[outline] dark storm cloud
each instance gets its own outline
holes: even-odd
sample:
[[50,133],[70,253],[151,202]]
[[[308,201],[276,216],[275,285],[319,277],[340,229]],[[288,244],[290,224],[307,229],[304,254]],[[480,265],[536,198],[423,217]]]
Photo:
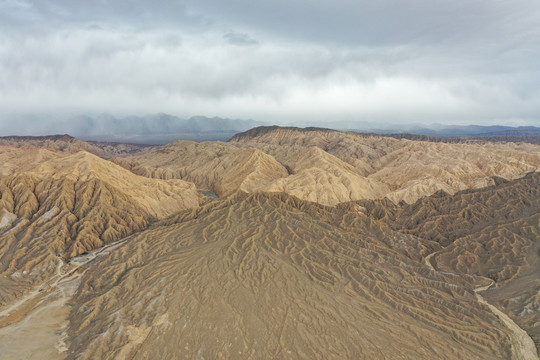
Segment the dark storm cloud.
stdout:
[[497,123],[540,124],[540,4],[537,0],[397,1],[230,0],[162,1],[59,1],[0,0],[0,113],[80,112],[147,113],[164,111],[184,116],[201,114],[274,121],[307,120],[371,120],[395,122]]

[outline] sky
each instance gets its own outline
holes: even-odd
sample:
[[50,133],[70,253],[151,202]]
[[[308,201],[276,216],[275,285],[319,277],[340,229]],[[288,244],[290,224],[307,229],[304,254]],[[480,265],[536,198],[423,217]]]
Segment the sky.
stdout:
[[379,0],[227,0],[160,1],[0,0],[0,126],[9,127],[14,115],[44,114],[43,121],[57,114],[87,114],[140,115],[162,112],[184,117],[199,115],[247,119],[277,123],[357,121],[383,123],[513,125],[540,125],[540,2],[536,0]]

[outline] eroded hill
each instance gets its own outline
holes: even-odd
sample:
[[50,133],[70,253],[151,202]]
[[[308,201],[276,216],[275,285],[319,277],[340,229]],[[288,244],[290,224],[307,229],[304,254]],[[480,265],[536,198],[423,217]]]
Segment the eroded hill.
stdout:
[[194,185],[180,180],[164,181],[140,177],[112,163],[85,152],[81,152],[68,156],[61,156],[42,162],[31,170],[18,172],[0,180],[0,271],[4,285],[0,291],[0,304],[10,299],[17,293],[10,290],[20,287],[22,291],[32,284],[43,280],[55,272],[59,259],[67,259],[125,237],[134,232],[145,229],[151,221],[163,218],[181,210],[199,205],[200,195]]
[[21,140],[0,147],[0,352],[3,358],[51,359],[260,358],[347,358],[484,359],[535,358],[534,344],[518,324],[538,342],[540,271],[540,175],[536,171],[540,158],[539,147],[531,144],[483,143],[437,143],[314,129],[258,128],[236,137],[230,142],[179,142],[134,153],[116,148],[95,155],[76,151],[91,145],[65,137]]
[[7,146],[26,149],[31,148],[36,148],[45,149],[56,152],[73,153],[81,151],[85,151],[107,159],[117,155],[130,154],[147,151],[151,146],[147,145],[120,143],[114,143],[90,141],[90,142],[78,140],[78,139],[69,135],[53,135],[51,136],[14,136],[0,137],[0,146]]
[[471,283],[457,277],[432,271],[422,263],[422,255],[433,251],[437,244],[394,232],[352,209],[327,208],[283,195],[240,193],[190,212],[186,212],[136,236],[102,260],[84,276],[70,319],[69,335],[71,344],[68,359],[121,358],[141,359],[164,358],[253,358],[367,359],[422,358],[456,359],[461,358],[509,358],[510,348],[507,331],[493,314],[475,300]]
[[272,157],[255,148],[243,148],[231,144],[219,142],[211,142],[197,143],[190,141],[180,141],[149,151],[143,154],[113,159],[113,161],[137,174],[153,178],[168,179],[182,179],[194,182],[201,190],[212,191],[221,196],[227,195],[238,190],[249,191],[255,191],[263,188],[273,181],[288,175],[287,169]]
[[525,177],[511,182],[496,180],[498,185],[476,190],[463,191],[453,195],[440,193],[432,197],[421,199],[416,204],[397,206],[388,201],[370,202],[359,202],[366,214],[385,223],[401,233],[408,234],[439,243],[443,248],[432,255],[429,260],[433,266],[442,271],[458,274],[468,274],[481,276],[494,280],[496,285],[485,293],[485,297],[503,309],[517,323],[531,335],[540,353],[540,299],[538,295],[540,288],[540,173],[531,173]]
[[284,192],[302,199],[333,206],[345,202],[366,199],[380,199],[386,197],[396,203],[403,201],[410,203],[441,190],[451,194],[461,190],[479,188],[493,184],[493,175],[512,181],[540,167],[540,145],[520,143],[436,143],[318,129],[304,129],[272,127],[254,129],[234,137],[227,143],[214,142],[198,143],[181,141],[143,153],[130,156],[118,157],[112,160],[137,174],[149,177],[166,179],[177,178],[193,182],[201,189],[215,192],[221,196],[240,190],[249,191]]
[[[526,143],[504,143],[476,142],[456,144],[415,141],[370,135],[313,128],[304,129],[271,127],[261,127],[237,135],[230,140],[233,143],[260,148],[282,162],[286,162],[289,157],[287,149],[296,147],[307,148],[315,146],[349,164],[355,168],[358,175],[365,177],[367,181],[383,184],[390,189],[383,195],[396,203],[403,200],[410,203],[441,190],[452,194],[461,190],[484,187],[493,184],[492,177],[497,176],[510,180],[524,176],[527,172],[536,171],[540,166],[540,146]],[[359,200],[362,198],[350,196],[350,200]],[[295,170],[294,159],[290,167]],[[375,195],[370,198],[381,198]]]

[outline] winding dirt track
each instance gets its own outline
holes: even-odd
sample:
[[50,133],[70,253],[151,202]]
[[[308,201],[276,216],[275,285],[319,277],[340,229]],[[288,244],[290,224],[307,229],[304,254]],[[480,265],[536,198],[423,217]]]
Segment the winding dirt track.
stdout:
[[64,354],[67,349],[64,341],[67,336],[65,332],[70,308],[67,304],[77,289],[80,279],[88,269],[87,265],[97,258],[106,254],[111,250],[125,243],[129,238],[125,238],[88,254],[72,259],[69,264],[59,259],[56,275],[13,303],[0,310],[0,351],[3,359],[34,359],[38,360],[59,359],[64,358]]
[[[497,308],[486,301],[480,294],[480,292],[486,291],[496,283],[493,280],[485,278],[487,280],[491,281],[491,283],[474,289],[477,300],[489,308],[505,325],[510,330],[512,349],[512,359],[517,360],[538,360],[540,358],[537,354],[536,347],[531,337],[508,316]],[[435,252],[425,257],[425,264],[435,271],[437,271],[431,262],[431,258],[439,252]]]

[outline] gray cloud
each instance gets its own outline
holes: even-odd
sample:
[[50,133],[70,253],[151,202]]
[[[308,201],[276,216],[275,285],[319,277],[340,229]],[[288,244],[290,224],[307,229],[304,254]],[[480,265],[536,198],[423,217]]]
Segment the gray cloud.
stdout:
[[247,46],[254,45],[258,45],[259,43],[257,40],[253,39],[248,35],[243,33],[229,32],[230,33],[226,33],[223,37],[227,42],[234,45]]
[[70,1],[0,0],[0,123],[13,114],[108,112],[115,114],[166,112],[185,117],[198,114],[236,118],[252,118],[263,121],[356,120],[362,121],[531,124],[540,126],[540,4],[535,0],[497,1],[470,0],[442,1],[417,0],[380,2],[351,0],[317,1],[298,0],[290,1],[261,0],[256,2],[204,0],[143,2],[139,1]]

